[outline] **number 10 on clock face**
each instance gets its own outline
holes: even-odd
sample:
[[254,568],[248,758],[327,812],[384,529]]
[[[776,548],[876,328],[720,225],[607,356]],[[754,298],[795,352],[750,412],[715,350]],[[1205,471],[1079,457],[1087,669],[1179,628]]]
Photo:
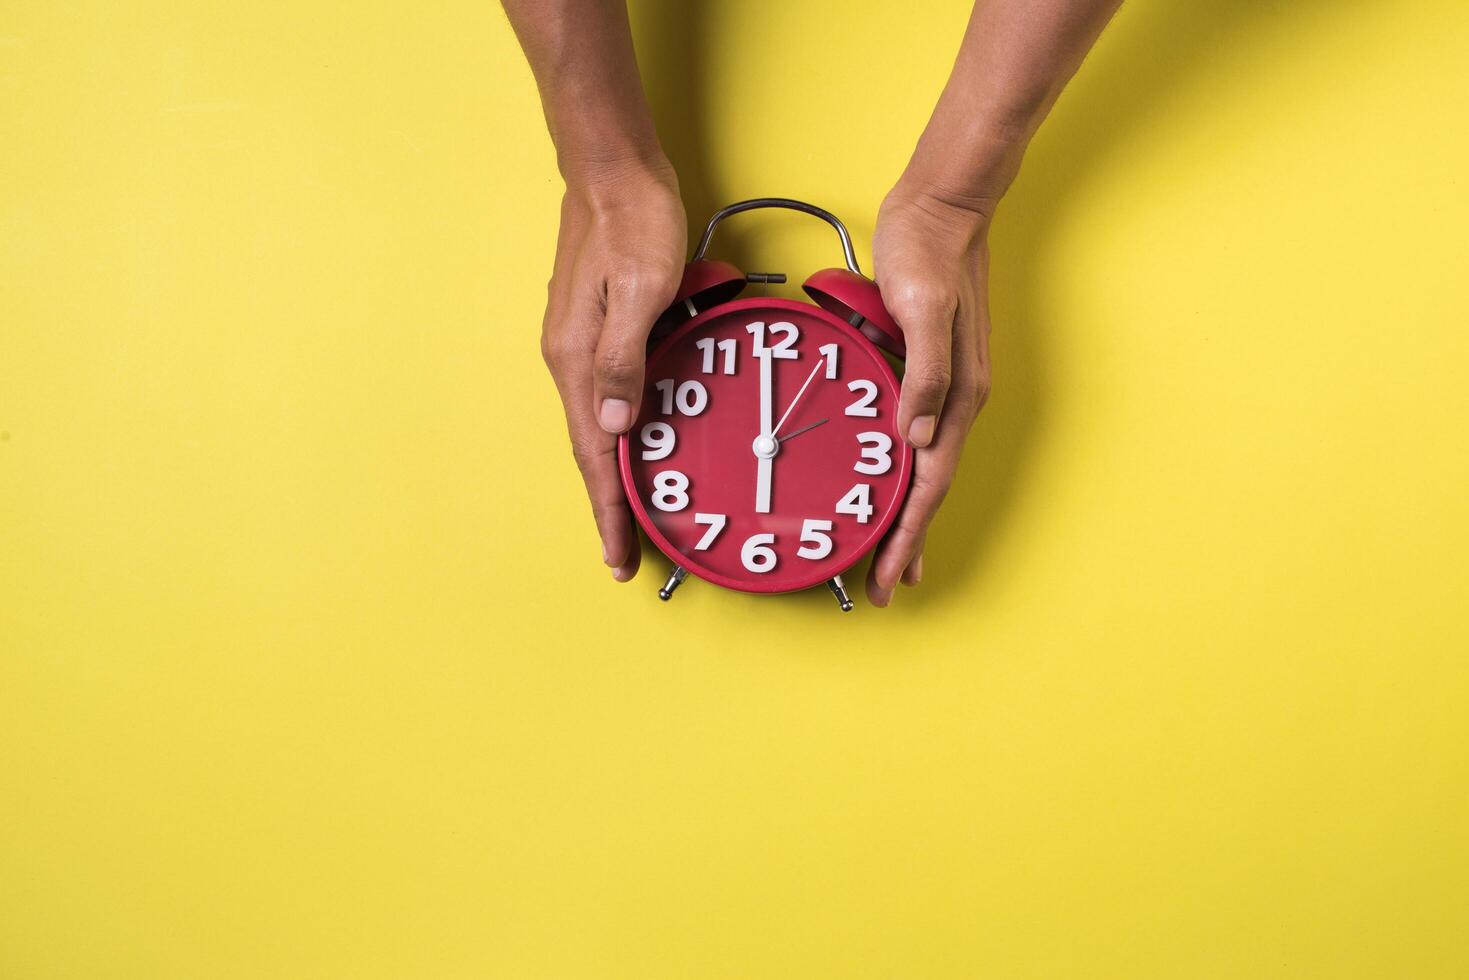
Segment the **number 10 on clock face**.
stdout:
[[714,309],[679,328],[650,355],[641,413],[620,448],[624,487],[644,529],[670,559],[714,583],[749,592],[782,592],[811,587],[843,572],[873,547],[895,518],[911,476],[912,452],[895,431],[899,381],[877,347],[841,319],[807,304],[767,298],[739,301]]

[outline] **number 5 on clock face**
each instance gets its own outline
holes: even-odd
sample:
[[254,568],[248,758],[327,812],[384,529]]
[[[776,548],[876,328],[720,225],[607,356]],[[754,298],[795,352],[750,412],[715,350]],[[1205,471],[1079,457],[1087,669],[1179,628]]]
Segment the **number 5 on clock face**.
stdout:
[[802,546],[796,551],[798,556],[812,560],[817,560],[827,557],[833,551],[833,542],[829,532],[833,530],[834,522],[830,520],[808,519],[803,522],[801,537]]

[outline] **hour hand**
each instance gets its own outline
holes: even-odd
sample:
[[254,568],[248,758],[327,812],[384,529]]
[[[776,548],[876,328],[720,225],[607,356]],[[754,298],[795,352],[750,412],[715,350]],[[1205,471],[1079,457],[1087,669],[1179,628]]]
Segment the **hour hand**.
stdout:
[[783,444],[794,437],[817,427],[829,421],[829,418],[824,418],[819,420],[787,434],[776,439],[778,444]]

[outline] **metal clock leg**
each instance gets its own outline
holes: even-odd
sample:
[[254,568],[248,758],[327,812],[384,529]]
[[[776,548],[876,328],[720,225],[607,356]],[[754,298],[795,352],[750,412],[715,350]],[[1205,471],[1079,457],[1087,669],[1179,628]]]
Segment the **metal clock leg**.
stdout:
[[684,580],[687,575],[687,570],[682,566],[676,566],[668,579],[658,593],[660,599],[666,601],[670,599],[673,593]]
[[843,581],[839,575],[827,581],[827,585],[836,598],[843,612],[850,612],[853,608],[853,603],[847,593]]

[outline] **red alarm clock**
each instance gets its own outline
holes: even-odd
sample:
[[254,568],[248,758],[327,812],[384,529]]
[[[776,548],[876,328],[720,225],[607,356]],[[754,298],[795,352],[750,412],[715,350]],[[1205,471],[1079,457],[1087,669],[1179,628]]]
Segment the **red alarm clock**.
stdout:
[[[845,612],[853,607],[840,577],[875,546],[899,513],[912,477],[912,449],[897,433],[899,381],[882,350],[903,357],[903,334],[883,304],[876,284],[861,274],[849,234],[835,215],[809,204],[784,198],[764,198],[732,204],[713,215],[685,272],[674,305],[654,329],[640,414],[617,445],[622,482],[638,523],[676,567],[658,594],[666,601],[689,573],[721,586],[750,593],[783,593],[827,583]],[[783,274],[743,274],[728,263],[704,259],[716,225],[734,213],[769,207],[797,210],[824,219],[841,238],[847,268],[818,271],[802,285],[815,304],[771,297],[735,299],[747,282],[785,282]]]

